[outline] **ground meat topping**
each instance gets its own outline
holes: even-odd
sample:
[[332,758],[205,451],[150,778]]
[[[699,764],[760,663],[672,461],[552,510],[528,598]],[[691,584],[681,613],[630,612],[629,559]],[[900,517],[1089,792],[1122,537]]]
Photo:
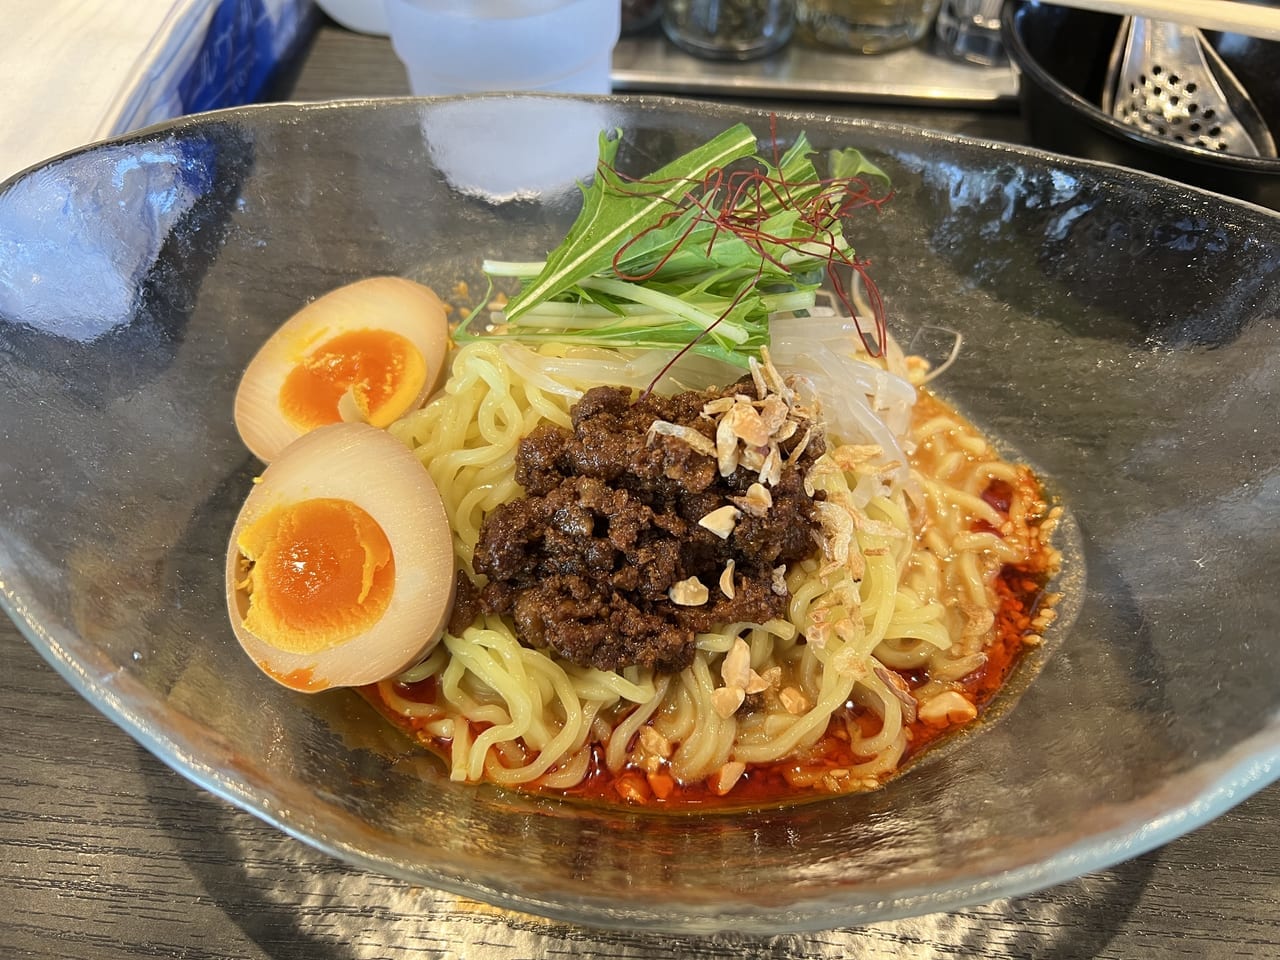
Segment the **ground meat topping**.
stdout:
[[483,611],[479,590],[463,570],[457,570],[455,580],[455,597],[447,627],[447,632],[455,637],[459,637],[473,624]]
[[755,377],[723,390],[685,393],[669,398],[649,396],[633,402],[628,389],[605,387],[590,389],[572,409],[572,430],[543,424],[520,442],[515,475],[528,496],[495,509],[484,521],[474,556],[474,570],[488,578],[480,597],[485,611],[511,615],[523,644],[553,651],[575,663],[610,670],[637,664],[675,672],[692,662],[695,634],[729,622],[761,622],[785,614],[787,595],[777,591],[777,570],[816,553],[821,538],[815,500],[805,492],[804,476],[825,447],[814,410],[765,384],[758,370]]

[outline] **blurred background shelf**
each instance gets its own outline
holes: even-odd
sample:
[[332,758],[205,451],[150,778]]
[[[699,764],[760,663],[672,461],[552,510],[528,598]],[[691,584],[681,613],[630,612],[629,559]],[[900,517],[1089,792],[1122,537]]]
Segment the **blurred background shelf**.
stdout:
[[972,65],[937,54],[924,44],[884,54],[865,55],[823,50],[794,42],[774,55],[756,61],[728,62],[701,60],[674,47],[658,30],[622,38],[614,51],[612,76],[615,92],[671,93],[684,95],[832,100],[980,108],[1015,109],[1018,86],[1016,73],[1010,65],[991,67]]

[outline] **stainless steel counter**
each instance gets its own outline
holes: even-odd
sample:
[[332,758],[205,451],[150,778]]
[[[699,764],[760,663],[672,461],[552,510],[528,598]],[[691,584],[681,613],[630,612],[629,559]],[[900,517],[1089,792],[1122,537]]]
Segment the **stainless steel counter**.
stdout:
[[858,56],[794,44],[767,58],[744,62],[718,62],[691,57],[668,43],[660,32],[622,38],[614,53],[612,76],[616,92],[657,92],[666,94],[873,103],[891,103],[928,107],[1012,108],[1017,92],[1017,77],[1009,65],[991,68],[968,64],[934,53],[924,44],[876,56]]

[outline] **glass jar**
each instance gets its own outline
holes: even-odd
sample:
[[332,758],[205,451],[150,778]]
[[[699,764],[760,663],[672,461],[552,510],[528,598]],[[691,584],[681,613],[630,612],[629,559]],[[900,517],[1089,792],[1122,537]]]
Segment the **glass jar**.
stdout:
[[662,0],[620,0],[621,12],[621,31],[624,36],[640,32],[655,24],[661,15],[663,4]]
[[783,47],[791,38],[795,23],[795,0],[667,0],[662,21],[663,28],[670,40],[681,49],[703,58],[729,60],[745,60],[765,56]]
[[803,41],[837,49],[871,54],[886,52],[915,44],[929,32],[942,0],[798,0],[796,36]]
[[983,66],[996,66],[1007,62],[1001,31],[1001,3],[997,0],[944,0],[937,19],[936,34],[939,49],[950,57]]

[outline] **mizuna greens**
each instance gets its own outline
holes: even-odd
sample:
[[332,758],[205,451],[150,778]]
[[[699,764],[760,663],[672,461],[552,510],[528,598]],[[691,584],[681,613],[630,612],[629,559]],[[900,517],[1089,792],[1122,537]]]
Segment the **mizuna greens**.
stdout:
[[[847,302],[841,267],[866,275],[845,234],[843,220],[854,208],[880,205],[888,196],[889,177],[854,148],[831,152],[828,177],[820,176],[813,162],[813,148],[802,133],[781,156],[764,157],[751,130],[740,123],[642,179],[627,178],[614,166],[623,132],[601,133],[596,177],[583,186],[583,208],[562,243],[542,262],[484,261],[489,279],[517,278],[520,289],[504,306],[502,322],[480,331],[465,323],[455,335],[460,340],[497,336],[532,343],[552,341],[635,348],[691,349],[744,367],[769,341],[769,316],[808,310],[825,278]],[[875,288],[868,281],[875,331],[862,337],[872,354],[884,343],[883,314]]]

